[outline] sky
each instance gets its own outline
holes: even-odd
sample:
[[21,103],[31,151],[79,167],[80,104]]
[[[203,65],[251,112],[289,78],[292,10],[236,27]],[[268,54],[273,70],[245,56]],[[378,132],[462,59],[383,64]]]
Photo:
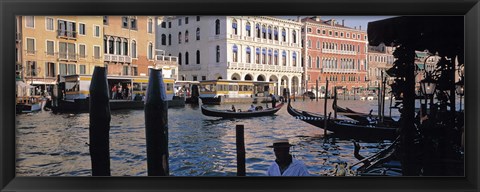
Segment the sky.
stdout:
[[[361,29],[366,31],[367,30],[368,22],[370,22],[390,18],[395,16],[320,16],[322,20],[328,20],[333,18],[334,19],[340,24],[341,24],[342,20],[345,20],[345,26],[353,28],[357,27],[358,30],[361,25]],[[297,19],[297,16],[279,16],[280,18],[293,19]]]

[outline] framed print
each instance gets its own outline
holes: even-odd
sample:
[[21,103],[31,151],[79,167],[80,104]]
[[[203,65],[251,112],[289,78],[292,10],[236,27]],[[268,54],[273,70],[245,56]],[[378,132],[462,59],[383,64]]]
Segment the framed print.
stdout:
[[475,84],[478,80],[479,10],[478,0],[458,2],[452,0],[404,2],[394,0],[382,2],[361,1],[232,1],[113,1],[91,2],[71,0],[58,2],[36,1],[2,1],[0,104],[1,112],[0,191],[154,191],[240,191],[249,190],[282,191],[298,190],[311,191],[418,191],[427,190],[450,191],[478,191],[478,108]]

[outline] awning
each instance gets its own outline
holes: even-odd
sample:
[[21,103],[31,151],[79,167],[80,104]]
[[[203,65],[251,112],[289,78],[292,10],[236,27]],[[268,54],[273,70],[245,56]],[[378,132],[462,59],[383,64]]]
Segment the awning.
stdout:
[[22,87],[23,89],[23,87],[28,88],[32,88],[36,86],[31,86],[31,85],[26,83],[22,81],[16,81],[16,86]]

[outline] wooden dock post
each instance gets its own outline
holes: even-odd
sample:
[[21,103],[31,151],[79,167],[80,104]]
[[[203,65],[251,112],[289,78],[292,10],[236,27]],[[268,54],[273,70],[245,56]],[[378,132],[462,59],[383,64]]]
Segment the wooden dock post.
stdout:
[[109,142],[109,134],[111,118],[109,100],[109,89],[108,87],[106,69],[103,67],[95,67],[89,89],[90,94],[89,103],[89,150],[91,158],[92,170],[92,176],[110,176],[110,165]]
[[327,131],[327,101],[328,95],[327,97],[328,93],[328,85],[329,81],[327,79],[326,82],[326,87],[325,91],[324,104],[324,123],[325,121],[324,126],[324,137],[326,137]]
[[168,147],[168,105],[166,99],[166,92],[161,69],[151,69],[149,69],[149,75],[150,73],[145,101],[145,118],[147,153],[147,160],[148,176],[169,176],[169,165],[168,160],[169,156]]
[[318,78],[316,81],[316,96],[315,94],[316,98],[317,103],[318,101],[319,95],[318,82]]
[[237,161],[237,176],[246,176],[245,154],[246,154],[245,150],[244,137],[244,125],[236,125],[236,141]]
[[337,119],[337,112],[336,108],[337,104],[337,87],[334,86],[333,90],[334,88],[334,101],[335,105],[334,114],[334,119]]

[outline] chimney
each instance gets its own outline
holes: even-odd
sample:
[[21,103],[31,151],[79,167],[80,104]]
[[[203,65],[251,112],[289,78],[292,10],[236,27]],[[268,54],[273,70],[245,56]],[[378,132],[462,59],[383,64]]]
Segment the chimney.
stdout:
[[332,19],[331,21],[331,25],[334,26],[335,24],[335,19]]
[[320,20],[321,22],[321,17],[319,16],[315,16],[315,21],[319,22]]
[[342,19],[342,28],[344,25],[344,19]]

